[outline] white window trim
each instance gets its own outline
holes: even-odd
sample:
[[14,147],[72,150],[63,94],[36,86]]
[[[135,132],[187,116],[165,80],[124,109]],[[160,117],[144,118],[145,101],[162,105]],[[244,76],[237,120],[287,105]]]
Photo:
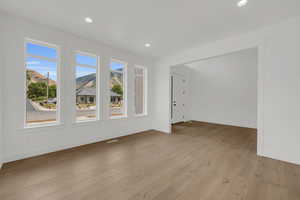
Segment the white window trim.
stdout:
[[[44,60],[51,62],[57,62],[58,59],[55,59],[42,56],[35,55],[27,53],[26,52],[27,58],[30,57],[39,59]],[[32,43],[35,44],[39,44],[37,43]],[[49,47],[52,48],[54,47]],[[45,46],[44,44],[43,46]]]
[[[100,61],[100,57],[95,54],[90,53],[81,51],[75,51],[74,54],[74,62],[75,64],[74,69],[75,67],[74,74],[74,81],[75,85],[74,89],[76,90],[76,67],[78,66],[86,68],[89,68],[96,69],[96,118],[84,120],[77,120],[76,109],[76,93],[75,96],[75,103],[74,107],[75,113],[75,117],[73,120],[74,122],[72,123],[77,124],[88,123],[92,122],[99,121],[101,120],[100,115],[100,102],[101,104],[100,95],[100,91],[99,93],[100,87]],[[96,58],[96,66],[89,65],[83,64],[78,64],[76,60],[76,54],[78,54],[82,55]]]
[[23,128],[27,129],[31,129],[35,128],[33,129],[39,128],[50,127],[64,125],[60,122],[44,122],[40,123],[34,123],[28,124]]
[[[28,38],[24,38],[24,45],[23,49],[24,53],[24,85],[24,112],[23,110],[24,116],[23,127],[26,129],[33,128],[46,127],[53,126],[57,126],[61,125],[61,100],[60,102],[61,94],[61,89],[60,91],[61,85],[61,54],[60,47],[57,45],[46,42],[36,40]],[[28,124],[27,121],[27,94],[26,81],[27,58],[29,57],[33,57],[45,60],[52,62],[55,62],[57,67],[56,71],[57,75],[57,80],[56,82],[57,92],[56,117],[56,121],[54,122],[40,122]],[[32,55],[27,53],[27,43],[30,43],[39,45],[55,49],[57,53],[57,59],[53,59],[41,56]]]
[[[119,116],[110,116],[110,110],[109,111],[109,119],[121,119],[128,118],[128,97],[128,90],[127,92],[128,86],[128,63],[118,59],[112,58],[110,59],[109,68],[109,84],[110,86],[110,74],[112,70],[111,69],[111,62],[116,62],[120,63],[124,65],[123,76],[123,91],[126,91],[124,92],[123,93],[123,101],[124,111],[123,115]],[[110,100],[111,96],[109,95],[109,107],[110,105]],[[109,93],[110,93],[111,88],[109,86]],[[110,107],[108,108],[110,109]]]
[[[144,88],[143,103],[143,113],[137,114],[136,115],[135,104],[134,102],[134,116],[137,117],[143,117],[148,116],[148,71],[147,67],[146,67],[139,65],[135,65],[134,68],[144,69],[143,70],[144,75],[143,73]],[[135,82],[134,84],[134,98],[135,96]],[[135,75],[134,73],[134,77],[135,79]]]

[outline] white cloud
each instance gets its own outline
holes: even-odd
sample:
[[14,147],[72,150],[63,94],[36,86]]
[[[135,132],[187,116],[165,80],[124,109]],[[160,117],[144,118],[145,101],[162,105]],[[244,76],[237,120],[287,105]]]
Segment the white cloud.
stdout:
[[37,65],[41,63],[38,61],[27,61],[26,64],[29,65]]

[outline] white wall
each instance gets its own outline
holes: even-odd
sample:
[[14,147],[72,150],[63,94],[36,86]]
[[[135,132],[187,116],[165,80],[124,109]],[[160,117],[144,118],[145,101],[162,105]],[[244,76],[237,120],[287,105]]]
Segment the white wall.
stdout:
[[300,81],[299,77],[300,71],[300,61],[299,57],[300,47],[300,18],[298,17],[267,28],[243,35],[214,42],[203,46],[199,46],[179,53],[159,61],[156,65],[155,69],[154,86],[154,127],[158,130],[170,132],[170,127],[169,122],[170,118],[169,105],[170,96],[168,92],[170,87],[169,80],[170,66],[181,64],[201,59],[208,58],[248,48],[259,46],[258,73],[258,154],[276,159],[300,164],[300,128],[299,124],[300,118],[300,93]]
[[[19,18],[6,15],[3,12],[0,17],[1,37],[1,45],[5,51],[3,55],[4,61],[4,65],[0,67],[4,69],[4,83],[5,83],[3,103],[4,103],[4,161],[10,161],[75,146],[103,140],[151,129],[152,125],[151,117],[152,113],[151,107],[148,108],[149,112],[147,117],[134,117],[133,68],[135,64],[148,67],[148,71],[149,83],[152,83],[152,60],[138,56],[92,41],[87,40],[46,26],[32,23]],[[61,47],[62,71],[61,101],[62,109],[62,125],[53,127],[26,129],[23,128],[24,115],[24,83],[25,79],[24,54],[24,37],[59,45]],[[75,86],[74,75],[73,52],[77,50],[93,53],[100,56],[100,63],[101,67],[100,82],[102,120],[97,122],[74,124],[75,106],[74,90]],[[108,116],[109,94],[109,64],[111,56],[128,63],[128,118],[122,119],[109,120]],[[151,84],[148,84],[149,97],[148,102],[151,102],[152,92]]]
[[253,48],[217,57],[199,61],[188,64],[192,69],[190,84],[189,83],[190,92],[188,97],[190,100],[190,116],[192,120],[223,124],[252,128],[256,128],[257,120],[257,49]]

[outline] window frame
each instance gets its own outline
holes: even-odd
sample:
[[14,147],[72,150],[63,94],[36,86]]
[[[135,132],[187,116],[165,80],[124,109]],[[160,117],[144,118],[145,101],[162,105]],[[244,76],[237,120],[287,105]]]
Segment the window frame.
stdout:
[[[119,59],[113,58],[113,56],[110,60],[109,65],[109,91],[108,89],[109,95],[109,114],[109,119],[117,119],[128,118],[128,82],[128,63]],[[116,62],[120,63],[124,65],[123,76],[123,91],[126,91],[124,92],[123,93],[123,100],[124,112],[122,115],[118,116],[111,116],[110,108],[111,98],[110,94],[111,86],[110,88],[111,65],[112,62]]]
[[[74,111],[75,111],[74,119],[73,120],[75,124],[79,124],[84,123],[93,122],[101,120],[100,113],[101,110],[100,109],[101,105],[99,104],[101,103],[100,96],[100,91],[99,93],[100,87],[100,58],[98,55],[91,53],[78,50],[76,51],[75,51],[73,55],[74,61],[74,85],[75,83],[74,91],[76,91],[76,74],[76,70],[77,66],[85,68],[89,68],[96,69],[96,111],[96,117],[91,119],[83,120],[77,120],[76,103],[76,92],[75,93]],[[96,58],[96,66],[81,64],[77,63],[76,58],[77,53],[78,54],[85,56],[87,56]]]
[[[61,51],[60,46],[50,43],[33,39],[27,38],[25,38],[24,41],[23,51],[24,53],[24,58],[23,62],[24,66],[24,81],[23,85],[24,91],[24,117],[23,126],[25,129],[30,128],[36,128],[54,126],[58,126],[62,124],[61,119]],[[29,58],[30,57],[35,58],[48,61],[48,62],[52,62],[56,63],[56,74],[57,78],[56,83],[56,97],[57,101],[56,106],[56,121],[54,122],[47,122],[27,123],[27,82],[26,78],[27,72],[27,58]],[[31,54],[27,53],[27,44],[29,43],[34,44],[50,48],[55,49],[57,53],[57,58],[49,58],[41,56]]]
[[138,68],[143,70],[143,103],[143,113],[137,114],[136,111],[135,103],[136,87],[135,81],[136,75],[134,71],[134,116],[136,117],[140,117],[147,116],[148,114],[148,68],[144,66],[139,65],[135,65],[134,68],[134,69]]

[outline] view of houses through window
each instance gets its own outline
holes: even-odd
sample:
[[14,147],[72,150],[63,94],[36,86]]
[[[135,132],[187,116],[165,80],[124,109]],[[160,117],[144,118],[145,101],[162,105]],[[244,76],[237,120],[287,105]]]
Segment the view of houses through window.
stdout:
[[114,60],[112,60],[110,64],[110,116],[113,117],[125,116],[126,114],[126,90],[125,92],[126,86],[125,87],[126,82],[126,64],[122,62]]
[[25,46],[26,56],[25,60],[26,68],[26,125],[29,125],[37,123],[45,123],[54,122],[58,121],[57,117],[58,97],[57,99],[58,90],[57,92],[58,82],[57,70],[58,66],[58,52],[56,48],[50,45],[46,44],[42,44],[30,41],[27,41]]
[[[25,46],[26,84],[26,117],[25,121],[26,125],[59,122],[59,117],[59,53],[56,46],[41,42],[36,42],[31,40],[27,40]],[[75,82],[76,88],[75,92],[76,104],[76,121],[80,121],[95,120],[99,119],[98,90],[98,76],[99,72],[98,67],[98,57],[87,53],[77,52],[74,57],[76,62],[75,69]],[[127,64],[121,61],[112,59],[110,63],[110,95],[109,114],[111,118],[127,116],[127,97],[126,99],[127,90],[126,86],[127,82]],[[146,83],[145,79],[147,70],[143,67],[134,67],[134,73],[135,83],[134,87],[135,97],[135,115],[141,115],[146,114]]]
[[98,65],[96,56],[86,54],[78,53],[76,55],[76,120],[79,121],[93,120],[97,119],[98,112],[97,111],[97,81],[98,83],[97,76],[97,71]]

